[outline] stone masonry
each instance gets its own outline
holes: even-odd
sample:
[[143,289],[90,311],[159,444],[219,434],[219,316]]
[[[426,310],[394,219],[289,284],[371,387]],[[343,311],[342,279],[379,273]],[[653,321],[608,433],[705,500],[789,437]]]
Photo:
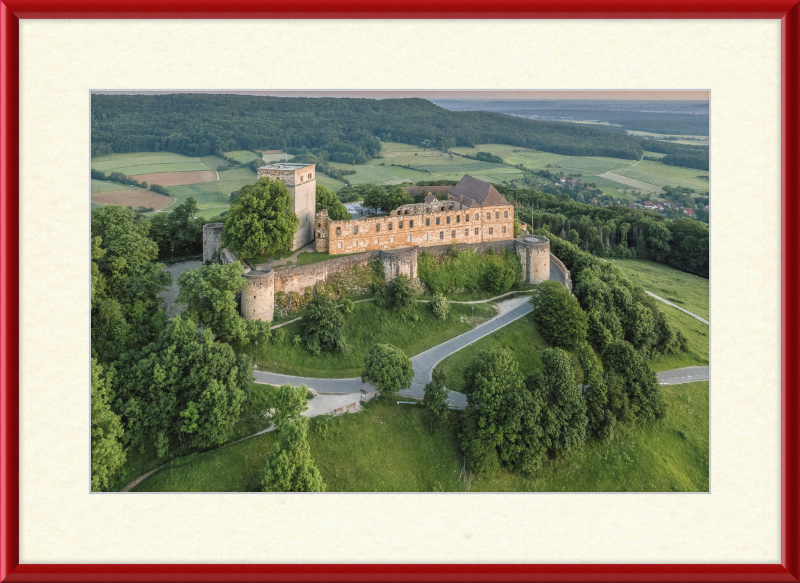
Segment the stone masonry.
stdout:
[[301,248],[314,240],[314,217],[316,206],[316,177],[315,164],[276,163],[261,167],[257,171],[257,178],[266,177],[284,182],[293,200],[293,206],[292,210],[297,216],[299,220],[298,229],[295,235],[292,251]]

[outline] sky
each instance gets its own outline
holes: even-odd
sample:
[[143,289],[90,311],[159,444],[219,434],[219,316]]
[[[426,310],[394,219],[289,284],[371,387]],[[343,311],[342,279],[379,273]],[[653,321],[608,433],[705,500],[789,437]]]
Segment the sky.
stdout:
[[416,97],[428,99],[514,99],[525,100],[548,99],[574,100],[585,99],[612,100],[646,100],[707,101],[710,93],[706,90],[653,90],[633,91],[587,90],[583,91],[565,90],[536,91],[530,90],[477,91],[471,90],[449,90],[445,91],[429,90],[410,91],[385,90],[345,91],[322,90],[318,91],[296,91],[286,90],[266,91],[244,90],[150,90],[118,90],[114,91],[93,91],[100,94],[155,94],[178,93],[215,93],[276,96],[285,97],[355,97],[376,99],[387,98],[401,98]]

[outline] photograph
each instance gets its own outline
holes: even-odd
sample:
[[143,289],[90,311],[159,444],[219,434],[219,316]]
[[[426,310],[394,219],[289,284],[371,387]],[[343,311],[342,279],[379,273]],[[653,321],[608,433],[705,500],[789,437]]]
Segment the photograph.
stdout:
[[709,89],[419,90],[92,90],[89,95],[90,251],[91,374],[90,459],[85,488],[94,493],[232,492],[363,493],[710,493],[710,117],[713,105]]

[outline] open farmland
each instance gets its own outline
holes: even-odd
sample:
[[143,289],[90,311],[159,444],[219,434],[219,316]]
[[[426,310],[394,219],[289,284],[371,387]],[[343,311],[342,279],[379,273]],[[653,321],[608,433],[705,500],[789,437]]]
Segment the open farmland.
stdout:
[[271,163],[285,160],[285,159],[293,157],[291,155],[287,155],[285,152],[278,150],[267,150],[261,152],[262,160],[266,163]]
[[137,175],[134,176],[136,180],[150,184],[158,184],[166,187],[178,185],[193,184],[205,182],[215,181],[217,174],[215,170],[202,170],[200,171],[191,171],[165,172]]
[[664,190],[659,186],[610,172],[608,172],[600,176],[600,177],[641,191],[644,196],[654,194],[657,198],[664,194]]
[[143,190],[142,188],[130,185],[120,184],[115,182],[92,179],[91,182],[91,194],[109,192],[116,192],[126,190],[133,190],[138,191]]
[[231,158],[237,161],[242,164],[247,164],[260,156],[254,152],[246,150],[237,150],[235,151],[225,152],[223,153],[226,157]]
[[159,194],[149,190],[143,189],[137,189],[133,190],[123,190],[101,193],[93,193],[91,197],[92,202],[104,205],[110,204],[114,205],[129,206],[135,209],[140,206],[157,210],[164,208],[171,204],[173,200],[171,197]]
[[700,192],[708,191],[709,183],[707,179],[702,179],[697,176],[709,176],[709,171],[666,165],[660,162],[644,160],[634,167],[615,170],[616,174],[660,186],[680,186],[694,189]]

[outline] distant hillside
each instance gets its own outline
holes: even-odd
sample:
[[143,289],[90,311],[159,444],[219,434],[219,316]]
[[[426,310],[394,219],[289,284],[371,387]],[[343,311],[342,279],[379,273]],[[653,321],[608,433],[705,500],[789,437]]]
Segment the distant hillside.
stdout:
[[380,154],[380,139],[432,147],[472,146],[483,143],[496,143],[531,148],[564,155],[597,156],[637,159],[642,156],[642,147],[633,138],[575,124],[535,121],[494,113],[448,111],[424,99],[290,98],[236,95],[194,94],[170,94],[166,95],[92,95],[92,155],[146,151],[167,151],[192,156],[200,156],[235,150],[281,149],[293,154],[310,151],[324,160],[347,163],[364,163]]

